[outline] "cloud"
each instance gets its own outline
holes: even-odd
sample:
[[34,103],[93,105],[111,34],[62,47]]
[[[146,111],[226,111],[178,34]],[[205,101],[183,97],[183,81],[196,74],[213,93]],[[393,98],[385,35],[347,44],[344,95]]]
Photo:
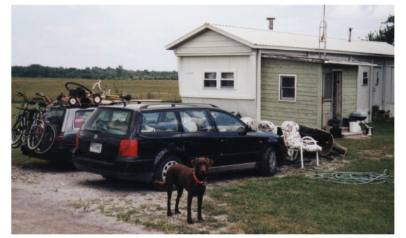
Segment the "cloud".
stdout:
[[[263,28],[267,27],[266,17],[272,16],[276,17],[275,27],[277,31],[301,33],[317,35],[319,23],[322,15],[322,6],[277,6],[268,5],[264,6],[12,6],[12,65],[26,65],[34,63],[55,66],[70,66],[83,68],[92,66],[113,67],[120,65],[130,69],[171,70],[176,69],[176,58],[172,52],[165,50],[165,45],[202,24],[207,22]],[[385,20],[388,15],[394,12],[393,6],[335,6],[327,5],[328,35],[331,37],[346,38],[349,26],[355,27],[353,33],[355,38],[364,37],[369,31],[378,29],[381,22]]]

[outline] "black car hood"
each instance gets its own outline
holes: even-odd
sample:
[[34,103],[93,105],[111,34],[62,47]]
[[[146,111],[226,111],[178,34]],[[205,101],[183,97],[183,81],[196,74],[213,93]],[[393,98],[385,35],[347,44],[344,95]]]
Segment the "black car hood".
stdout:
[[272,132],[256,131],[250,131],[252,132],[248,132],[248,135],[263,137],[264,137],[268,138],[270,142],[277,142],[279,140],[280,136]]

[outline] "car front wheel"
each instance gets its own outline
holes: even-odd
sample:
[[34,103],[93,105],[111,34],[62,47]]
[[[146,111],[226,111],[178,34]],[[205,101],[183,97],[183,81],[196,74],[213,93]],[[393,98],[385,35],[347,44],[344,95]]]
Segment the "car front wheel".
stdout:
[[273,147],[268,147],[263,154],[261,159],[258,163],[258,169],[262,176],[270,176],[274,175],[277,171],[277,158],[275,150]]

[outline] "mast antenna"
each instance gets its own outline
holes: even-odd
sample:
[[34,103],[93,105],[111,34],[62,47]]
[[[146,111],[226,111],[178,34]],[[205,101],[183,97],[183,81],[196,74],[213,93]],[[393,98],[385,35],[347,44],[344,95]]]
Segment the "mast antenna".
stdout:
[[327,23],[325,19],[325,13],[326,7],[327,6],[323,5],[323,17],[320,23],[319,28],[319,42],[320,56],[321,59],[322,55],[322,51],[323,53],[323,58],[327,57],[326,56],[326,52],[327,36]]

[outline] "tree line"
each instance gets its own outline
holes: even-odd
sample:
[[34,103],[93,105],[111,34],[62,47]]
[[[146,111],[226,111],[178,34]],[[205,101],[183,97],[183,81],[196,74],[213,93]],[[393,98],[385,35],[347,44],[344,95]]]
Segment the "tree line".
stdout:
[[109,67],[105,68],[97,67],[87,67],[84,69],[80,69],[72,67],[67,68],[61,67],[55,67],[43,66],[39,64],[34,64],[27,66],[12,66],[12,77],[25,77],[58,78],[70,78],[93,79],[110,79],[115,80],[115,79],[138,80],[176,80],[178,79],[176,71],[160,71],[138,70],[130,70],[124,69],[121,65],[115,68]]
[[372,31],[368,33],[367,38],[368,40],[373,41],[381,41],[386,42],[390,44],[394,45],[394,33],[395,29],[394,24],[395,22],[394,15],[389,15],[386,21],[382,23],[382,25],[378,31]]

